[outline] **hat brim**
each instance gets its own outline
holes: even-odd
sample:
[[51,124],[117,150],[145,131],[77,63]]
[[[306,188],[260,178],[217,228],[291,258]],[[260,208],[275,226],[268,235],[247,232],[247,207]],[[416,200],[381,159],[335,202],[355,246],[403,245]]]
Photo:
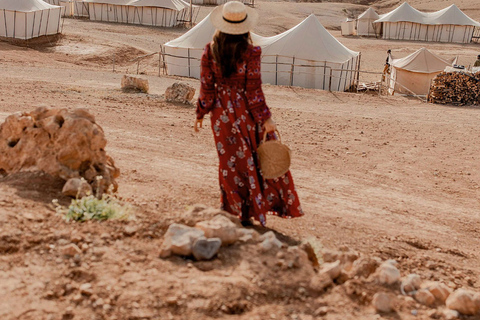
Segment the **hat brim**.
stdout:
[[258,13],[253,9],[249,7],[246,7],[247,16],[246,20],[240,23],[232,23],[228,22],[223,19],[223,5],[216,7],[212,12],[210,16],[210,20],[215,28],[223,33],[235,35],[247,33],[253,29],[257,23],[258,19]]

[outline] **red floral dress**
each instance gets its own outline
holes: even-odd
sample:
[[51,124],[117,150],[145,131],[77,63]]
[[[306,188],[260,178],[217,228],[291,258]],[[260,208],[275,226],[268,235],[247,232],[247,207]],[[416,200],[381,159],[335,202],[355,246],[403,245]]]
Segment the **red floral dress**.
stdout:
[[262,124],[272,115],[266,104],[261,85],[261,48],[249,46],[242,61],[237,66],[237,72],[227,78],[223,78],[217,67],[208,44],[204,51],[201,62],[201,86],[196,111],[197,119],[203,119],[205,114],[211,112],[211,124],[219,159],[219,179],[222,196],[222,209],[245,220],[252,218],[258,221],[264,226],[266,222],[266,214],[271,214],[286,218],[299,217],[303,214],[290,171],[278,179],[264,179],[259,168],[256,151],[263,134]]

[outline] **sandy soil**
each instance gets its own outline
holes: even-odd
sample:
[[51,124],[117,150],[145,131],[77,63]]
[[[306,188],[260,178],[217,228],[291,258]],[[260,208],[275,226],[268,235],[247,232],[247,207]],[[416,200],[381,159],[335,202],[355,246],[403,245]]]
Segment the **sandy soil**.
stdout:
[[[180,78],[157,75],[158,63],[154,57],[141,62],[139,70],[150,82],[150,94],[126,94],[119,90],[122,74],[136,71],[135,57],[158,50],[161,44],[183,33],[185,29],[167,29],[96,23],[80,20],[66,19],[63,38],[56,47],[23,48],[0,42],[0,121],[13,112],[30,110],[36,106],[88,107],[105,131],[108,142],[107,150],[121,170],[119,197],[135,206],[136,221],[74,224],[64,222],[53,210],[50,200],[57,198],[64,204],[69,202],[60,193],[62,182],[40,174],[24,173],[0,178],[0,319],[170,319],[217,318],[240,319],[313,319],[316,308],[328,305],[327,319],[371,319],[376,317],[369,304],[371,291],[379,288],[360,287],[359,291],[333,288],[322,295],[297,290],[309,281],[307,269],[288,271],[275,269],[275,256],[261,256],[248,244],[222,249],[220,256],[211,263],[202,263],[180,258],[160,260],[157,253],[168,224],[180,219],[188,206],[199,203],[218,208],[217,159],[209,126],[196,135],[193,131],[194,108],[188,106],[166,103],[162,96],[166,88]],[[265,93],[284,140],[293,150],[292,171],[306,216],[295,220],[268,219],[268,228],[276,231],[281,239],[292,245],[308,239],[325,248],[341,248],[384,259],[397,259],[403,276],[414,271],[426,279],[444,281],[452,287],[468,287],[478,291],[480,266],[478,254],[480,219],[479,109],[426,104],[416,99],[279,87],[265,85]],[[382,71],[385,50],[391,48],[395,55],[404,56],[423,46],[445,56],[459,55],[461,64],[470,64],[480,49],[477,44],[464,45],[390,41],[340,36],[338,31],[332,31],[348,48],[362,52],[362,70]],[[313,11],[332,25],[343,19],[342,8],[350,4],[259,2],[259,10],[264,17],[256,32],[266,35],[278,33],[294,25]],[[388,319],[410,319],[415,309],[421,319],[428,316],[429,308],[405,301]],[[57,248],[71,241],[86,245],[80,264],[63,258]],[[93,283],[94,293],[89,299],[77,300],[79,284]],[[127,224],[138,229],[133,235],[124,231]],[[472,18],[480,18],[480,12],[469,7]],[[198,80],[181,79],[197,88]],[[437,1],[435,5],[443,8],[450,3]],[[369,299],[361,298],[362,289],[369,294]],[[362,76],[364,81],[375,81],[373,77]],[[199,14],[204,16],[211,8],[206,7]],[[112,72],[114,55],[116,73]]]

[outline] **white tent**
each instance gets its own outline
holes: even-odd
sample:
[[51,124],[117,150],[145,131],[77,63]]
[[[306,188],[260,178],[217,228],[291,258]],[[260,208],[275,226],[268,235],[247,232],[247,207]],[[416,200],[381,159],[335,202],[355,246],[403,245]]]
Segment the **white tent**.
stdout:
[[[171,27],[179,25],[183,21],[190,19],[190,4],[182,0],[138,0],[130,3],[129,6],[134,6],[133,23],[152,26],[156,26]],[[199,6],[194,6],[191,14],[195,17],[195,13],[199,11]]]
[[382,24],[374,24],[374,21],[380,18],[373,8],[369,7],[365,12],[358,16],[356,25],[357,31],[357,35],[366,36],[375,36],[379,35],[379,28]]
[[61,33],[62,25],[61,21],[62,11],[62,7],[52,5],[40,0],[0,0],[0,37],[14,38],[26,40],[37,37],[48,35],[53,35]]
[[380,17],[375,23],[382,23],[383,39],[411,40],[444,42],[467,43],[471,42],[475,27],[480,27],[480,23],[470,18],[461,11],[457,6],[453,5],[439,11],[428,13],[421,12],[413,8],[406,2],[394,10]]
[[312,13],[310,16],[294,27],[276,36],[262,39],[259,44],[262,48],[262,82],[267,83],[281,85],[298,86],[307,88],[330,89],[334,91],[344,91],[349,89],[354,83],[358,75],[360,61],[359,53],[348,49],[327,31]]
[[120,22],[118,23],[133,23],[133,7],[127,7],[128,4],[132,2],[132,0],[84,0],[84,2],[88,3],[89,19],[93,21]]
[[424,95],[428,94],[431,80],[448,66],[452,66],[456,62],[456,58],[450,59],[445,59],[433,53],[426,48],[422,48],[402,59],[393,59],[391,62],[391,66],[390,75],[388,79],[388,86],[390,94],[398,93],[412,95],[410,94],[420,95]]
[[56,5],[64,7],[64,16],[68,16],[69,17],[73,16],[80,17],[88,17],[88,4],[86,3],[82,0],[43,0],[46,2],[53,5]]
[[[262,47],[262,82],[272,84],[298,86],[312,88],[330,89],[336,91],[344,91],[352,85],[356,78],[359,67],[359,53],[349,50],[334,38],[320,23],[316,17],[312,14],[301,23],[281,34],[271,37],[264,37],[251,33],[253,43]],[[208,17],[182,36],[165,44],[163,48],[167,71],[168,75],[175,75],[199,78],[200,74],[200,59],[206,44],[212,40],[215,30]]]
[[[193,5],[194,4],[201,5],[220,5],[232,0],[192,0]],[[237,0],[244,3],[245,4],[253,5],[254,4],[254,0]]]

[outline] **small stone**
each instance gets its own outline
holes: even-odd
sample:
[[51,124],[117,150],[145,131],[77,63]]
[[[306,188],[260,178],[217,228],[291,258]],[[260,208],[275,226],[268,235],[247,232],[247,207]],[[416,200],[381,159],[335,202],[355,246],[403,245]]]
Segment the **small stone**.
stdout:
[[326,288],[333,284],[331,277],[326,273],[315,275],[314,275],[311,280],[309,286],[312,290],[319,292],[321,292]]
[[446,320],[453,320],[458,319],[460,315],[458,311],[449,309],[445,309],[444,311],[443,309],[443,316],[444,316]]
[[188,103],[193,99],[195,92],[195,88],[185,83],[177,82],[175,82],[172,86],[168,87],[165,92],[165,99],[170,102],[173,102]]
[[82,178],[72,178],[68,180],[67,181],[62,189],[62,193],[67,196],[77,198],[79,199],[92,194],[93,190],[92,191],[92,186],[85,180]]
[[210,238],[208,239],[204,237],[199,237],[201,238],[196,239],[192,247],[192,252],[194,256],[197,260],[210,260],[216,255],[222,244],[221,238]]
[[170,297],[169,297],[165,300],[168,305],[176,305],[178,302],[178,298],[174,296]]
[[85,283],[81,285],[80,284],[79,290],[82,295],[91,296],[93,293],[92,285],[89,283]]
[[131,226],[129,225],[125,227],[123,232],[124,234],[125,235],[130,237],[131,236],[135,235],[135,234],[138,230],[139,229],[135,226]]
[[416,274],[410,274],[402,280],[401,286],[406,294],[413,292],[419,289],[422,281],[421,280],[420,276]]
[[83,296],[79,293],[80,294],[75,294],[77,295],[73,296],[72,301],[75,303],[79,303],[83,300]]
[[427,306],[432,306],[435,302],[435,298],[434,296],[429,290],[425,289],[419,289],[415,294],[415,299],[420,303]]
[[387,262],[382,263],[375,273],[375,278],[382,284],[390,285],[396,283],[400,278],[400,273],[398,269],[391,263],[387,261]]
[[149,87],[148,80],[130,76],[124,75],[121,81],[121,87],[123,91],[139,91],[144,93],[148,93],[149,89]]
[[441,312],[439,310],[433,309],[435,310],[429,310],[427,313],[428,316],[433,319],[440,319],[442,316]]
[[351,269],[349,273],[350,277],[353,278],[356,276],[361,277],[367,278],[370,274],[374,273],[377,268],[379,264],[378,261],[372,258],[368,257],[360,257],[360,258],[354,261]]
[[459,289],[452,293],[446,300],[446,305],[448,309],[455,310],[462,314],[467,315],[475,315],[479,310],[480,306],[474,301],[475,293],[464,289]]
[[443,304],[444,304],[447,298],[448,298],[452,291],[449,287],[442,283],[437,282],[432,285],[428,287],[428,289],[436,299],[438,301]]
[[213,219],[197,223],[195,227],[201,230],[205,233],[205,238],[220,238],[223,245],[227,245],[232,244],[238,240],[240,236],[240,232],[237,232],[237,225],[230,220],[226,217],[222,215],[216,215]]
[[269,251],[273,249],[280,249],[283,245],[283,243],[277,239],[274,232],[272,231],[268,231],[260,237],[261,243],[259,244],[261,251],[265,252]]
[[326,263],[322,265],[322,270],[321,268],[320,273],[325,273],[329,275],[332,280],[333,280],[337,279],[340,275],[342,270],[342,267],[340,263],[340,260],[335,261],[337,262],[330,263]]
[[175,223],[170,225],[167,231],[164,236],[164,240],[160,252],[160,257],[165,258],[169,256],[173,253],[179,255],[187,256],[192,254],[192,248],[194,241],[201,237],[206,236],[202,230]]
[[237,228],[236,231],[238,238],[238,240],[243,242],[256,241],[260,238],[260,236],[258,232],[252,229],[241,228]]
[[393,311],[392,302],[390,296],[386,293],[380,292],[375,294],[373,297],[372,304],[373,306],[377,312],[386,313]]
[[328,313],[329,309],[327,306],[322,306],[315,310],[314,315],[314,316],[320,316],[324,316]]
[[300,248],[306,252],[308,257],[314,268],[315,268],[319,267],[319,263],[318,258],[312,246],[309,242],[305,242],[300,245]]
[[72,243],[70,244],[65,246],[60,249],[61,253],[65,256],[69,257],[73,257],[77,254],[81,254],[82,252],[80,248],[76,245]]

